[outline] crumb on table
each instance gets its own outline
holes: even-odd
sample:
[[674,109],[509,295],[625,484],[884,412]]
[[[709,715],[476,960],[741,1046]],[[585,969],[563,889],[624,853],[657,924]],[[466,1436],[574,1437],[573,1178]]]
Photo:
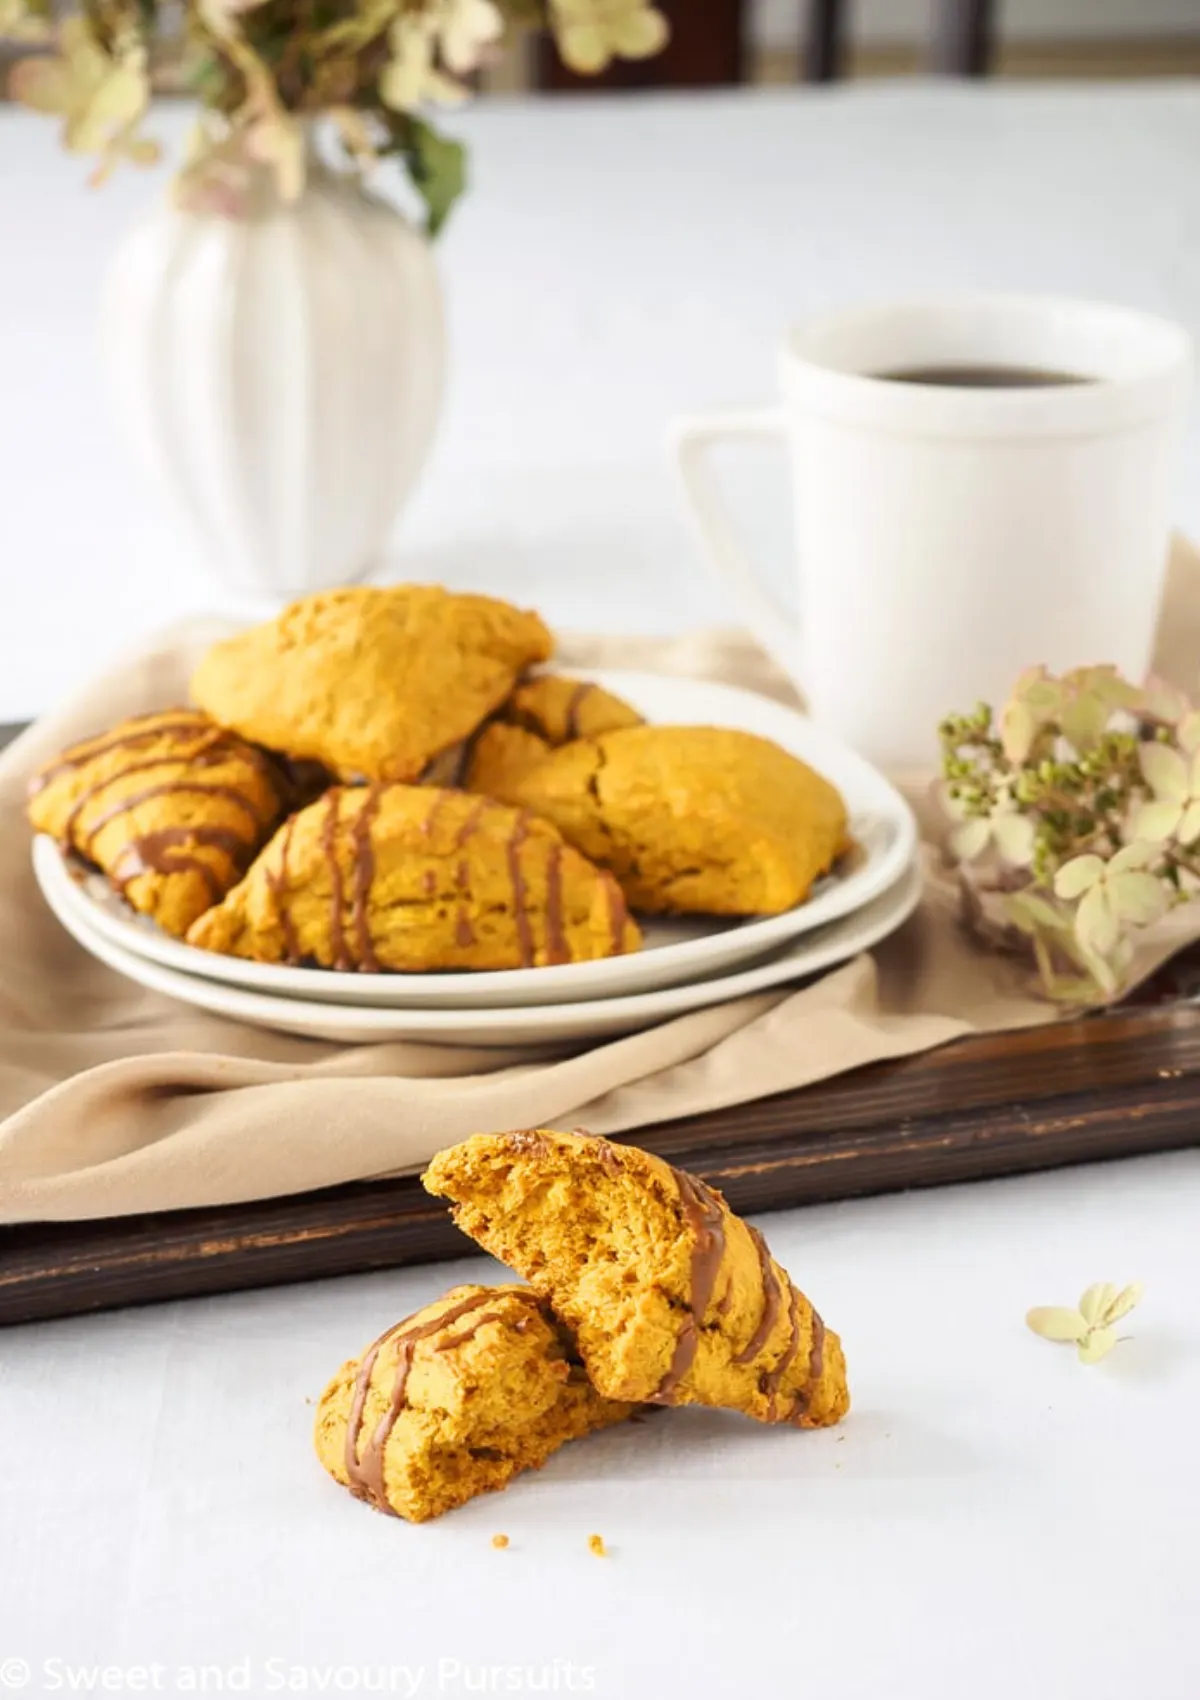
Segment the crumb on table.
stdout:
[[503,1549],[508,1547],[510,1543],[507,1534],[501,1533],[493,1534],[492,1541],[492,1546],[497,1549]]
[[588,1538],[588,1545],[589,1549],[594,1555],[603,1557],[608,1556],[606,1547],[602,1536],[598,1534],[591,1534]]

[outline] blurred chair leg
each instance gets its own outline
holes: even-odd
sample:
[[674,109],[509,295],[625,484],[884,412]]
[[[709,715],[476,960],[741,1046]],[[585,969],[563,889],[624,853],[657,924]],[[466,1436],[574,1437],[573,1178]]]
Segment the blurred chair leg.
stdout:
[[985,77],[991,68],[995,8],[994,0],[935,0],[934,24],[930,58],[931,68],[938,73],[970,77]]
[[802,53],[802,75],[804,81],[816,83],[836,80],[845,73],[845,50],[846,0],[807,0],[806,29]]

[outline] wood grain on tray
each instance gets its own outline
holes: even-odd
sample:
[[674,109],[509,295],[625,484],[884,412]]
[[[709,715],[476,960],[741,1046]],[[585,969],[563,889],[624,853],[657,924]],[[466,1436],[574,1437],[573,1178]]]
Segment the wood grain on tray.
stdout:
[[[877,1065],[795,1093],[643,1129],[625,1135],[719,1186],[737,1210],[749,1212],[1185,1147],[1200,1143],[1200,1010],[1180,996],[1189,988],[1176,970],[1166,986],[1169,1002],[1016,1033],[973,1038],[899,1062]],[[453,1227],[444,1209],[413,1178],[356,1184],[292,1198],[149,1217],[0,1228],[0,1324],[13,1324],[125,1305],[299,1281],[465,1255],[475,1249]]]

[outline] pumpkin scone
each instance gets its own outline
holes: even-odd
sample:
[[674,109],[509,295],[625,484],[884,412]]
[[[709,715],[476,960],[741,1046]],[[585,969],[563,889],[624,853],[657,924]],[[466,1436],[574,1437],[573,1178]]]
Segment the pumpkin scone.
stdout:
[[377,1509],[417,1523],[436,1517],[482,1493],[504,1488],[522,1470],[538,1468],[563,1444],[631,1416],[632,1404],[606,1400],[594,1390],[581,1367],[568,1332],[527,1286],[459,1286],[389,1330],[360,1356],[347,1362],[326,1388],[318,1404],[314,1438],[319,1461],[337,1481]]
[[32,824],[101,869],[134,909],[153,918],[166,932],[182,937],[195,919],[219,900],[239,880],[289,801],[291,783],[271,759],[195,710],[175,709],[135,717],[69,748],[41,769],[31,782],[27,811]]
[[555,824],[570,844],[616,875],[633,909],[648,913],[774,914],[803,902],[814,883],[849,845],[847,811],[839,792],[813,769],[769,740],[730,728],[636,726],[570,742],[536,760],[493,739],[494,727],[481,739],[469,779],[469,788],[532,811]]
[[525,813],[465,793],[402,785],[337,788],[289,819],[222,903],[201,917],[187,935],[191,945],[264,962],[311,963],[341,971],[503,969],[598,959],[636,949],[641,940],[615,881],[566,844],[552,826]]
[[421,775],[421,783],[466,788],[485,794],[502,785],[510,784],[518,774],[541,761],[551,749],[574,739],[643,723],[641,716],[624,701],[594,684],[555,674],[541,674],[519,684],[494,715],[461,744],[436,756]]
[[495,797],[511,795],[522,781],[552,753],[552,746],[537,734],[523,727],[499,721],[488,723],[464,749],[463,759],[458,777],[464,788],[476,794]]
[[296,602],[274,620],[231,637],[208,650],[192,678],[192,698],[216,720],[261,744],[325,764],[342,779],[415,780],[440,753],[461,742],[508,697],[521,671],[549,656],[553,640],[539,616],[485,596],[455,594],[435,586],[406,585],[390,588],[355,587],[319,593]]
[[519,683],[498,713],[500,720],[535,734],[546,743],[555,747],[582,737],[591,737],[643,723],[643,717],[622,699],[597,684],[554,673],[543,673]]
[[422,1178],[427,1191],[452,1201],[454,1220],[476,1243],[524,1276],[572,1331],[592,1383],[609,1398],[672,1405],[697,1404],[735,1409],[759,1421],[810,1428],[832,1425],[847,1412],[849,1401],[842,1345],[772,1257],[760,1233],[733,1213],[718,1192],[647,1152],[581,1133],[534,1130],[474,1137],[437,1155]]

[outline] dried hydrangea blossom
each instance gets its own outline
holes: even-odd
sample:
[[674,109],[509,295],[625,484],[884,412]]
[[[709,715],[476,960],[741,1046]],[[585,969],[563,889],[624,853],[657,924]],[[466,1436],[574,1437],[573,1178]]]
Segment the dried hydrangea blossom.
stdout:
[[1027,1326],[1042,1337],[1055,1342],[1076,1344],[1079,1361],[1093,1364],[1104,1357],[1118,1342],[1115,1324],[1140,1301],[1143,1291],[1141,1283],[1132,1283],[1119,1291],[1114,1283],[1100,1282],[1088,1287],[1081,1297],[1077,1308],[1046,1306],[1033,1308],[1026,1315]]
[[666,44],[669,27],[663,14],[643,0],[551,0],[551,18],[557,42],[564,61],[580,74],[595,74],[605,69],[614,57],[638,59],[654,56]]
[[1138,838],[1150,843],[1161,843],[1175,838],[1181,845],[1192,845],[1200,836],[1200,714],[1188,712],[1179,722],[1175,748],[1160,742],[1147,743],[1139,749],[1139,758],[1143,775],[1154,800],[1142,805],[1134,824]]
[[[583,72],[600,71],[615,57],[643,58],[659,51],[668,37],[667,20],[646,0],[331,0],[319,7],[298,7],[289,0],[184,0],[181,8],[162,0],[87,0],[57,28],[57,53],[17,64],[9,84],[16,99],[62,118],[67,147],[99,156],[95,182],[120,161],[152,163],[159,150],[139,132],[151,93],[150,68],[159,39],[171,35],[182,13],[185,79],[205,109],[177,182],[177,200],[189,210],[232,217],[247,216],[269,195],[287,204],[301,195],[310,161],[309,132],[313,119],[331,117],[349,168],[360,172],[391,156],[400,160],[425,204],[428,230],[436,234],[466,183],[463,144],[439,134],[424,116],[430,106],[454,104],[469,92],[462,79],[483,65],[509,25],[550,28],[566,63]],[[51,0],[0,0],[0,35],[24,41],[54,39]]]
[[969,715],[951,716],[941,725],[945,807],[952,820],[947,852],[964,874],[977,912],[987,896],[1012,932],[1032,946],[1045,991],[1064,1001],[1085,1004],[1121,991],[1134,959],[1133,936],[1200,892],[1200,715],[1182,693],[1156,679],[1136,688],[1110,666],[1093,666],[1055,677],[1039,666],[1020,675],[1011,700],[996,715],[984,704]]

